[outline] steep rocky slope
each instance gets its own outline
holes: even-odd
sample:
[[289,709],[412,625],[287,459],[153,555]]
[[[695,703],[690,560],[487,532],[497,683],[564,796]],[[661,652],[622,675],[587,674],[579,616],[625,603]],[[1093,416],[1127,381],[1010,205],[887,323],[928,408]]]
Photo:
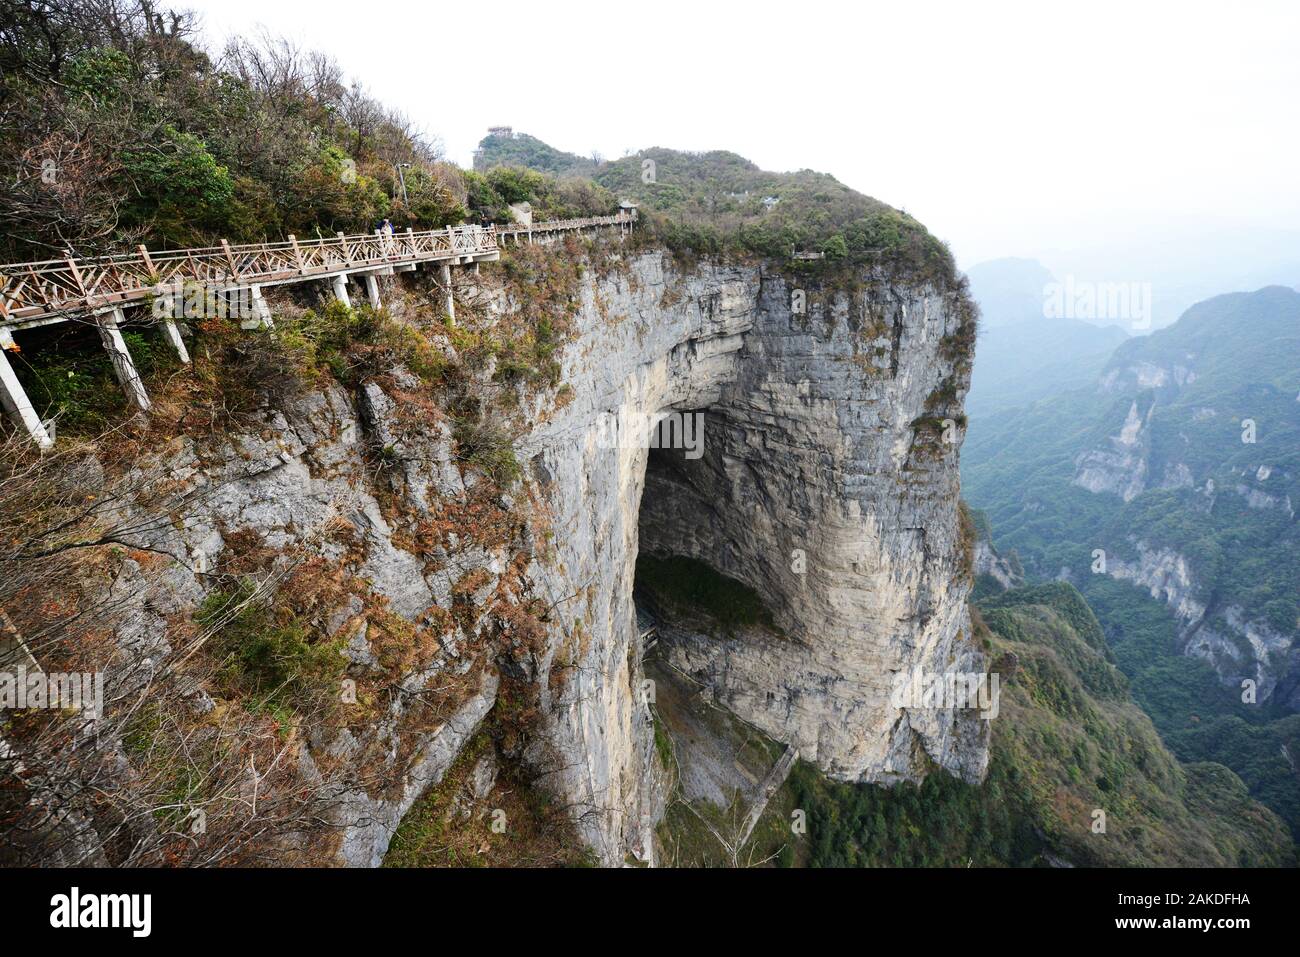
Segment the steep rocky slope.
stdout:
[[956,344],[969,317],[959,301],[934,288],[909,288],[877,276],[856,291],[815,301],[805,316],[790,314],[791,286],[778,278],[755,284],[753,323],[734,376],[706,411],[707,440],[699,460],[657,453],[641,507],[642,547],[648,551],[693,556],[758,590],[773,609],[781,637],[762,632],[674,647],[671,662],[713,688],[723,704],[843,780],[918,779],[931,761],[975,780],[983,775],[988,728],[984,722],[955,720],[953,711],[898,711],[887,706],[895,676],[919,666],[926,672],[982,671],[982,657],[971,640],[965,604],[970,579],[958,541],[956,443],[943,441],[942,417],[960,417],[959,397],[967,387],[965,355]]
[[804,808],[808,816],[808,836],[792,841],[789,861],[822,865],[965,866],[1290,866],[1295,851],[1285,826],[1274,813],[1250,798],[1240,779],[1223,765],[1206,762],[1180,764],[1165,747],[1150,720],[1131,699],[1124,676],[1114,667],[1099,625],[1079,593],[1063,582],[1043,586],[1013,589],[978,603],[988,630],[981,626],[1002,681],[1002,709],[993,723],[992,756],[987,780],[977,788],[941,776],[886,792],[829,784],[812,767],[800,766],[788,784],[786,807]]
[[[60,834],[65,859],[111,863],[320,861],[377,865],[404,815],[483,727],[500,756],[560,802],[598,863],[650,858],[663,797],[631,593],[641,522],[654,546],[701,554],[775,596],[786,639],[771,647],[722,647],[693,661],[724,702],[846,780],[921,778],[932,762],[977,779],[986,763],[987,738],[939,716],[890,711],[881,694],[894,670],[981,669],[964,604],[970,580],[958,546],[956,452],[973,317],[961,292],[877,270],[840,291],[808,284],[808,314],[793,310],[791,281],[756,264],[678,263],[658,248],[575,243],[509,252],[501,265],[460,280],[460,327],[446,328],[426,277],[384,279],[385,315],[281,300],[274,334],[205,322],[195,329],[193,373],[162,369],[149,381],[156,411],[113,435],[65,443],[57,457],[33,465],[46,485],[9,496],[35,523],[13,533],[2,600],[44,664],[106,669],[110,709],[97,737],[50,779],[24,773],[15,801],[71,807]],[[608,440],[602,413],[704,410],[707,455],[682,489],[643,497],[648,449]],[[3,730],[32,764],[66,759],[67,740],[46,727]],[[790,571],[794,548],[807,551],[806,574]]]

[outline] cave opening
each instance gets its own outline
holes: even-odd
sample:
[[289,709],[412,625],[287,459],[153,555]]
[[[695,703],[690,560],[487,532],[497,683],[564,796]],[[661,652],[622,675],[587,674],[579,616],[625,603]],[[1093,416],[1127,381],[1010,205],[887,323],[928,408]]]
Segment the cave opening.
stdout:
[[[668,776],[671,797],[657,833],[663,859],[673,865],[737,866],[791,853],[781,827],[790,798],[780,790],[798,752],[739,715],[721,679],[729,651],[779,632],[767,603],[757,590],[727,572],[739,571],[737,529],[745,517],[736,513],[727,467],[725,429],[725,419],[710,412],[703,454],[694,457],[668,443],[651,444],[638,516],[638,548],[633,589],[643,676],[648,687],[655,749]],[[773,799],[781,809],[764,814]]]
[[[705,456],[680,446],[666,421],[659,423],[651,434],[638,516],[638,551],[635,569],[634,599],[641,628],[666,626],[686,615],[697,604],[708,604],[707,584],[709,573],[717,574],[701,556],[711,553],[716,524],[707,498],[703,495]],[[685,413],[685,419],[706,413]],[[707,455],[707,445],[701,443],[699,450]]]
[[690,631],[728,638],[755,626],[778,632],[769,608],[757,591],[729,572],[735,567],[734,545],[727,534],[736,517],[725,514],[732,504],[719,493],[728,488],[720,442],[721,417],[712,412],[690,412],[684,416],[708,416],[711,437],[694,448],[671,439],[663,426],[650,444],[638,519],[638,552],[635,570],[634,595],[640,629],[655,628],[657,637]]

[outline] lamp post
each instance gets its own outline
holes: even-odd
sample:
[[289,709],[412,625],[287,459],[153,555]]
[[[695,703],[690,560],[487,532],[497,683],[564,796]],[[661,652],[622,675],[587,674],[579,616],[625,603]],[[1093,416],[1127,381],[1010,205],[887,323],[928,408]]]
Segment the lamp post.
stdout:
[[403,205],[409,208],[409,203],[403,171],[404,168],[410,168],[412,164],[405,162],[395,164],[398,173],[403,199]]

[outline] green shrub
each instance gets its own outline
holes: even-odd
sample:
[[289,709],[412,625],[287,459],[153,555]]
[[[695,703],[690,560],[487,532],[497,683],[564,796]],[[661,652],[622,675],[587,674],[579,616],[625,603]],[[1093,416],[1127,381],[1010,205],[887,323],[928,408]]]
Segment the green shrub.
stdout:
[[342,676],[346,662],[341,653],[341,640],[317,641],[310,627],[286,608],[276,606],[273,596],[257,597],[255,584],[243,579],[229,587],[209,593],[194,617],[197,624],[212,631],[209,641],[210,653],[220,661],[219,676],[224,693],[246,700],[253,709],[280,714],[294,709],[324,687],[332,686]]
[[513,483],[522,472],[514,451],[512,438],[501,421],[480,414],[453,416],[453,436],[457,444],[461,458],[478,467],[498,484],[504,487]]

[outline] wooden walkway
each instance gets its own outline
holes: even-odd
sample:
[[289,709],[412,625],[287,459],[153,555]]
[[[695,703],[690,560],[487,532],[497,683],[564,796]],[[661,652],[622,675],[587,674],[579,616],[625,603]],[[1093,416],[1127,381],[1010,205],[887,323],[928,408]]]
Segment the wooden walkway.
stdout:
[[86,259],[72,257],[0,266],[0,324],[12,331],[66,319],[78,313],[87,313],[151,299],[178,283],[187,288],[194,283],[216,291],[230,291],[430,262],[460,264],[498,258],[500,242],[613,226],[629,226],[636,220],[633,212],[611,216],[498,226],[459,226],[438,230],[346,235],[301,242],[291,234],[285,242],[233,246],[225,242],[215,247],[152,252],[141,246],[132,254]]
[[200,316],[237,317],[247,325],[273,325],[261,288],[313,280],[329,281],[335,297],[350,306],[347,284],[351,277],[363,278],[371,305],[381,307],[377,277],[437,265],[449,320],[455,320],[451,267],[468,266],[477,273],[479,263],[499,259],[502,245],[548,240],[568,233],[615,227],[626,233],[638,219],[634,207],[610,216],[481,227],[470,225],[434,230],[345,235],[300,242],[293,234],[285,242],[235,245],[224,241],[217,247],[154,251],[139,246],[134,253],[96,258],[72,257],[0,266],[0,405],[43,448],[53,444],[50,426],[39,418],[12,369],[6,351],[18,351],[13,332],[56,323],[80,320],[95,325],[130,404],[140,412],[151,406],[120,331],[128,307],[145,306],[183,362],[190,360],[175,320],[195,316],[186,304],[201,302]]

